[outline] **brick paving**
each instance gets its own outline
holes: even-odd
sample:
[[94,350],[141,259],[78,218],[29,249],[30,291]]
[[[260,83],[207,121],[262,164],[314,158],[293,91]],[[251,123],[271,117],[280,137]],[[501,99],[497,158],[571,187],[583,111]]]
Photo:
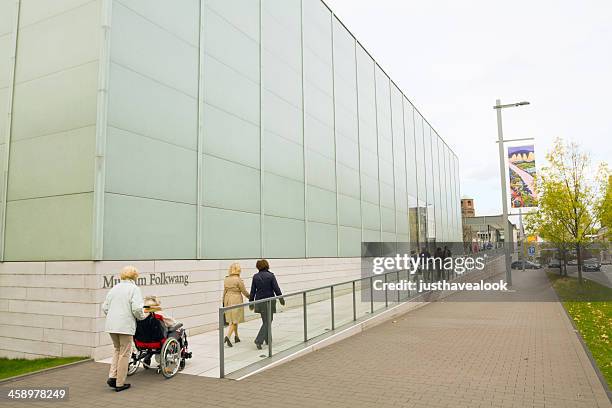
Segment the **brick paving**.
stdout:
[[[552,407],[611,407],[608,397],[561,306],[558,302],[459,302],[449,300],[431,304],[343,341],[285,364],[239,381],[225,380],[185,375],[166,380],[150,371],[138,373],[129,379],[134,388],[117,394],[105,385],[108,365],[91,362],[30,377],[1,386],[70,386],[70,400],[54,406],[75,407],[108,407],[112,405],[148,407],[262,407],[277,408],[300,407]],[[543,271],[527,271],[514,273],[515,286],[534,287],[539,296],[552,296]],[[0,405],[9,407],[44,406],[49,403],[8,403],[1,400]],[[531,295],[528,291],[508,296],[525,300]]]

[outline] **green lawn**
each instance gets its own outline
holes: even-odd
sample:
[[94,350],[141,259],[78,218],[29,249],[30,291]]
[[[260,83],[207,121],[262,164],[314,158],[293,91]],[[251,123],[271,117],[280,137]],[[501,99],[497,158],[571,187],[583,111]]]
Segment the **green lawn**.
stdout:
[[64,357],[60,358],[43,358],[31,360],[21,359],[14,359],[0,358],[0,379],[3,379],[40,370],[78,361],[89,358],[87,357]]
[[583,280],[583,286],[578,285],[577,279],[572,277],[561,277],[557,274],[549,273],[548,276],[564,306],[573,319],[610,388],[612,387],[612,289],[586,279]]

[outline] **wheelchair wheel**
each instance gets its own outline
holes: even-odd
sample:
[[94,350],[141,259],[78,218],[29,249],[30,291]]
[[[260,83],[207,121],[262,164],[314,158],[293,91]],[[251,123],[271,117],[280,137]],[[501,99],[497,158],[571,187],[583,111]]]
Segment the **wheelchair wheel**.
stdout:
[[134,374],[137,370],[140,364],[140,360],[138,360],[137,355],[136,353],[132,353],[132,354],[129,361],[127,375],[130,376]]
[[151,364],[152,364],[151,360],[151,356],[149,356],[148,361],[147,363],[147,358],[144,358],[142,361],[142,365],[145,370],[147,370],[151,368]]
[[181,352],[181,348],[179,343],[177,339],[171,337],[167,339],[163,346],[161,350],[160,357],[160,364],[161,372],[165,378],[172,378],[179,370],[180,366]]

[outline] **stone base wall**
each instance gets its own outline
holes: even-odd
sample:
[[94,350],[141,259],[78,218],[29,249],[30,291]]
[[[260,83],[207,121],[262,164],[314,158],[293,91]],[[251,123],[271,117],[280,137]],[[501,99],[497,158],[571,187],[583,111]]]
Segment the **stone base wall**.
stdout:
[[[0,357],[33,358],[48,356],[88,356],[98,359],[111,355],[110,337],[104,331],[104,316],[101,310],[101,304],[121,268],[126,265],[135,265],[140,271],[140,284],[143,295],[160,295],[165,312],[184,323],[191,335],[217,328],[218,308],[221,304],[223,281],[232,260],[164,260],[160,261],[38,262],[0,262]],[[275,273],[284,294],[306,289],[360,278],[361,258],[310,258],[306,259],[270,259],[271,270]],[[242,276],[249,290],[256,260],[239,260],[243,270]]]

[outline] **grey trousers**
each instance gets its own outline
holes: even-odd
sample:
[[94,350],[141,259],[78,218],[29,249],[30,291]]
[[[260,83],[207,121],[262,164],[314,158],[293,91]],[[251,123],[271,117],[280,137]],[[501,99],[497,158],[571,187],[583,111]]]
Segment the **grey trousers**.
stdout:
[[[264,341],[269,342],[268,335],[268,312],[269,311],[265,310],[260,313],[262,321],[262,326],[261,326],[257,335],[255,339],[255,343],[260,344],[262,344]],[[271,325],[271,320],[273,320],[273,315],[272,313],[272,318],[270,319],[270,323]]]

